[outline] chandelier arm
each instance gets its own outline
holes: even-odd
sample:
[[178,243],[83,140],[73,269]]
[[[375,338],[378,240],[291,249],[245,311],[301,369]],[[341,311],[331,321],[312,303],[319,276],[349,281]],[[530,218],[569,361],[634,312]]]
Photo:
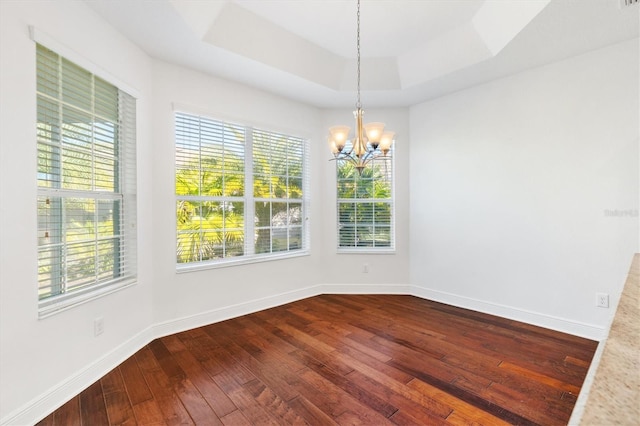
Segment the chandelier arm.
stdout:
[[363,157],[363,164],[368,164],[374,157],[375,159],[374,152],[375,151],[368,150],[367,151]]
[[336,161],[340,160],[343,161],[347,161],[354,165],[357,169],[358,163],[358,159],[355,157],[348,155],[340,155],[328,160],[329,161]]
[[350,154],[350,153],[341,152],[333,155],[335,156],[327,161],[342,160],[354,162],[358,161],[357,160],[357,157]]

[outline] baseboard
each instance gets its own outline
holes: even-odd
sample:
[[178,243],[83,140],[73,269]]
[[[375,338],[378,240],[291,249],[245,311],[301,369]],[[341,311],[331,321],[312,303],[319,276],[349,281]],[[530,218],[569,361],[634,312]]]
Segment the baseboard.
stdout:
[[278,306],[298,300],[318,295],[322,293],[322,286],[319,285],[300,289],[224,307],[169,321],[158,323],[153,326],[153,333],[156,338],[165,336],[207,325]]
[[33,425],[58,408],[63,404],[81,392],[132,355],[154,338],[150,327],[133,336],[125,342],[104,355],[75,374],[50,389],[0,420],[0,425]]
[[567,319],[548,315],[532,311],[480,300],[432,289],[421,287],[411,286],[412,295],[426,299],[444,303],[459,307],[502,317],[582,337],[598,341],[602,341],[606,336],[606,329],[592,324],[588,324]]
[[121,363],[147,344],[156,338],[236,317],[277,306],[320,294],[322,290],[321,285],[283,293],[217,309],[153,325],[128,340],[72,376],[63,381],[0,420],[0,425],[31,425],[36,423],[85,389]]
[[604,339],[606,331],[600,327],[488,302],[426,288],[399,284],[328,284],[309,287],[262,298],[156,324],[142,331],[72,376],[42,394],[0,420],[0,425],[28,425],[36,423],[128,358],[153,339],[244,315],[321,294],[407,294],[422,298],[520,321],[600,341]]
[[410,285],[386,284],[382,285],[372,284],[333,284],[331,285],[318,285],[279,294],[238,304],[228,306],[189,316],[156,324],[152,327],[155,338],[169,335],[248,314],[321,294],[410,294]]
[[326,284],[322,286],[322,290],[320,294],[407,294],[405,295],[411,294],[411,285],[393,284]]

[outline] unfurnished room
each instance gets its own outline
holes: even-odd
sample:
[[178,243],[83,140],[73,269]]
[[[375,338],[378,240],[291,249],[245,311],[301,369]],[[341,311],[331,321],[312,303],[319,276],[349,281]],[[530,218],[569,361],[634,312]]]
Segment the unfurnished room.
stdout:
[[637,425],[640,414],[640,8],[639,0],[0,0],[0,425],[486,425]]

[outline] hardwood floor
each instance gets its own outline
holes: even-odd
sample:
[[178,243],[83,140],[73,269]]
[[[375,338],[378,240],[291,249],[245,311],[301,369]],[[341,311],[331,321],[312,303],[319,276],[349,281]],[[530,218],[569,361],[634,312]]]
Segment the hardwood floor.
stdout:
[[476,424],[566,425],[598,342],[409,296],[383,295],[323,295],[154,340],[95,383],[39,423],[43,425],[163,425],[190,424],[205,425],[320,424],[411,425]]

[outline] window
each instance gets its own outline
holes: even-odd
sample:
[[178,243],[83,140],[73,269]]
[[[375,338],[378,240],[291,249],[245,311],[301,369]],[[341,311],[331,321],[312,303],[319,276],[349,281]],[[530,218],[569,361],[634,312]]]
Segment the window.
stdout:
[[375,158],[365,167],[360,176],[352,163],[344,160],[336,160],[337,183],[338,246],[339,252],[358,251],[393,251],[395,247],[394,230],[393,165],[393,157],[389,156]]
[[136,238],[135,99],[103,80],[41,45],[37,45],[37,143],[38,291],[41,314],[57,310],[133,282],[136,275]]
[[309,246],[306,220],[306,172],[307,152],[306,141],[300,138],[185,113],[177,112],[175,118],[177,264],[178,268],[230,263],[304,254]]

